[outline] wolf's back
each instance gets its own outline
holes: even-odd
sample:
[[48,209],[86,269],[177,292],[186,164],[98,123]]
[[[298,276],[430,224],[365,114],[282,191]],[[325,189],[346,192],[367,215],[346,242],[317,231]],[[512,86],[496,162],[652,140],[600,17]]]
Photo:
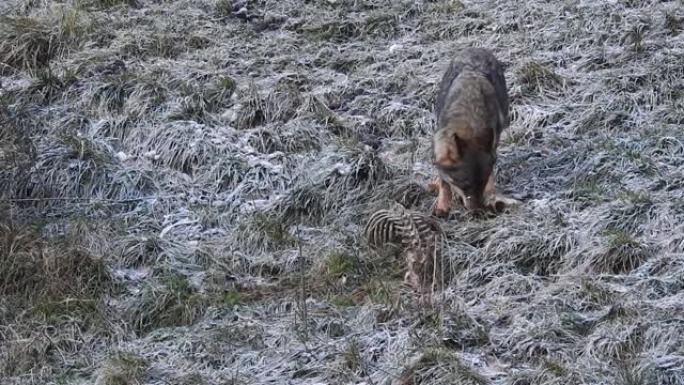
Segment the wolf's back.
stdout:
[[[500,131],[507,127],[510,123],[509,116],[509,102],[505,80],[503,66],[490,51],[482,48],[468,48],[459,52],[456,56],[449,64],[440,83],[435,106],[435,115],[438,122],[446,105],[449,101],[450,91],[455,80],[464,70],[475,71],[484,75],[494,88],[496,97],[501,114]],[[440,128],[438,123],[436,128]]]

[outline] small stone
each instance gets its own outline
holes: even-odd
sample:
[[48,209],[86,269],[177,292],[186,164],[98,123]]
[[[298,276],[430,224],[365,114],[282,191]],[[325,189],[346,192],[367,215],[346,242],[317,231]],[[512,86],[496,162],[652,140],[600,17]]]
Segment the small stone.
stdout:
[[401,44],[394,44],[389,47],[389,51],[390,53],[394,53],[404,48],[403,47]]

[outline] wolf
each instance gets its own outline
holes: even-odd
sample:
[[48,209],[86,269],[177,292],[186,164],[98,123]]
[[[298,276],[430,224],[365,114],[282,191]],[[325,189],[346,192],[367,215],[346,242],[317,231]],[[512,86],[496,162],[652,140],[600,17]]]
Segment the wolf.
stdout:
[[497,156],[497,149],[501,132],[510,125],[508,92],[502,65],[490,50],[482,48],[467,48],[457,53],[450,62],[440,82],[435,105],[436,124],[432,142],[433,164],[437,171],[437,176],[428,187],[429,190],[439,192],[433,214],[439,217],[445,217],[449,214],[452,197],[452,189],[460,196],[467,210],[477,212],[486,206],[498,209],[503,204],[510,204],[518,202],[512,199],[496,196],[494,168]]

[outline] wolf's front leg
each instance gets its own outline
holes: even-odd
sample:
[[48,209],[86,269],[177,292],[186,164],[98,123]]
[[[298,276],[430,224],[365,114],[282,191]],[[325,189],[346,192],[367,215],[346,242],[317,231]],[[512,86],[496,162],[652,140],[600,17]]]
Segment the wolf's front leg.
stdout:
[[434,211],[434,215],[438,217],[444,217],[448,216],[450,209],[452,197],[452,193],[449,184],[444,181],[443,179],[438,177],[437,187],[438,189],[438,195]]
[[489,176],[487,183],[484,189],[484,194],[483,194],[486,198],[492,196],[496,196],[495,177],[494,171],[492,171]]

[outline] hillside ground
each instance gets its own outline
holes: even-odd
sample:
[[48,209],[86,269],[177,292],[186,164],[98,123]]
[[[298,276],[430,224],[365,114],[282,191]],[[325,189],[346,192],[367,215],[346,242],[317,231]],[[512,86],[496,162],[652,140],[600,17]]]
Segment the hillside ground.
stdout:
[[[680,1],[592,1],[178,0],[6,0],[0,4],[0,381],[4,384],[518,384],[684,384],[684,4]],[[473,219],[460,208],[443,221],[446,290],[420,298],[402,285],[403,261],[370,251],[361,232],[370,212],[397,204],[428,214],[435,198],[424,190],[431,174],[430,147],[436,86],[451,55],[467,45],[490,48],[505,65],[513,119],[500,144],[497,181],[502,192],[521,198],[523,205],[493,217]]]

